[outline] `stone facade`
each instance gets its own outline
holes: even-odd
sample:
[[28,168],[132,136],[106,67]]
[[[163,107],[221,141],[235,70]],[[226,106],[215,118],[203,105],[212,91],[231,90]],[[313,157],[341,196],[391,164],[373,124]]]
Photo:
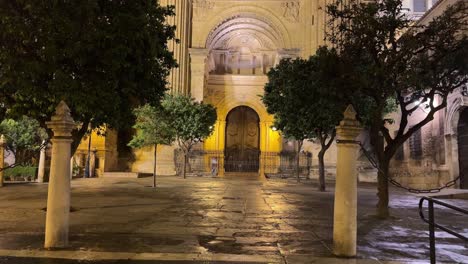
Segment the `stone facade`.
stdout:
[[[326,18],[325,11],[327,0],[257,0],[253,1],[237,0],[161,0],[161,5],[174,5],[176,16],[168,19],[169,23],[177,26],[176,35],[180,42],[169,43],[179,64],[179,68],[173,69],[169,78],[171,92],[189,94],[197,100],[212,104],[217,108],[218,119],[215,126],[213,135],[198,148],[216,154],[220,165],[219,174],[223,175],[227,138],[238,134],[240,124],[229,124],[229,115],[241,106],[251,108],[258,115],[257,128],[250,128],[250,121],[246,121],[246,131],[257,131],[258,137],[259,164],[259,173],[264,165],[265,155],[294,149],[294,142],[286,142],[272,126],[274,117],[269,115],[260,98],[267,80],[266,73],[283,58],[306,57],[312,55],[319,46],[324,44]],[[459,118],[468,104],[468,99],[461,90],[451,95],[447,109],[437,113],[434,121],[427,125],[406,143],[393,160],[392,173],[403,185],[415,188],[435,187],[457,177],[460,173],[458,142],[460,137],[457,133],[460,123],[465,121]],[[108,133],[106,140],[93,134],[93,145],[97,150],[98,161],[97,175],[101,176],[104,171],[114,171],[123,169],[117,157],[117,133]],[[403,5],[410,16],[419,20],[415,23],[427,23],[456,0],[404,0]],[[130,171],[152,173],[152,147],[134,151],[133,159],[127,166]],[[158,173],[169,175],[176,174],[174,146],[159,146],[158,151]],[[376,170],[372,168],[361,153],[359,168],[361,181],[376,181]],[[332,145],[326,154],[327,174],[335,175],[336,153],[336,146]],[[320,149],[318,145],[306,142],[303,149],[312,153],[312,171],[316,171],[317,162],[316,155]],[[87,151],[87,142],[83,141],[79,148],[76,160],[82,163]],[[425,114],[422,108],[413,118],[412,123]],[[392,113],[393,118],[398,121],[398,113]],[[366,136],[363,132],[361,139],[366,142]],[[312,172],[312,178],[318,174]]]
[[[461,89],[457,90],[449,95],[447,107],[435,114],[434,120],[426,125],[408,140],[398,152],[393,162],[392,171],[393,176],[401,183],[405,186],[416,188],[434,188],[445,185],[448,182],[455,179],[460,175],[462,179],[454,186],[460,188],[468,188],[468,164],[464,157],[468,154],[462,151],[463,147],[468,144],[465,140],[468,133],[464,128],[468,123],[468,116],[466,111],[468,104],[468,85]],[[426,24],[439,15],[449,6],[461,0],[443,0],[439,1],[425,1],[428,12],[419,14],[419,19],[416,23],[422,25]],[[422,103],[421,106],[409,121],[409,126],[417,122],[427,115]],[[398,113],[393,113],[392,118],[398,122]]]
[[[234,109],[240,106],[246,106],[254,110],[259,117],[258,130],[258,149],[260,153],[277,153],[283,150],[284,141],[273,127],[273,116],[269,115],[259,96],[263,93],[263,87],[267,80],[266,73],[283,58],[306,57],[312,55],[319,46],[324,43],[325,5],[326,1],[297,0],[293,1],[275,0],[262,1],[192,0],[165,0],[160,3],[175,6],[176,17],[168,20],[178,26],[177,35],[181,43],[172,47],[181,68],[173,70],[170,78],[172,91],[189,94],[197,100],[212,104],[217,108],[218,119],[212,136],[205,141],[202,147],[205,151],[221,153],[219,159],[224,159],[228,114]],[[135,150],[136,161],[131,165],[132,171],[151,172],[152,164],[152,149]],[[175,174],[173,147],[163,147],[160,151],[159,172],[165,174]],[[316,154],[318,146],[307,142],[303,148]],[[334,146],[328,153],[329,164],[334,165],[335,155]],[[187,75],[179,74],[184,71]],[[180,75],[180,79],[173,78]]]

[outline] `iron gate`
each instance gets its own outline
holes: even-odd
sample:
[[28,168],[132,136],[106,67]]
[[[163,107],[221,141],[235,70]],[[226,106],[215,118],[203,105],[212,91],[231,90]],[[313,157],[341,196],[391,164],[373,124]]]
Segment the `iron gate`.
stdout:
[[225,153],[225,157],[224,168],[226,172],[258,172],[259,170],[260,151],[256,150],[227,150]]

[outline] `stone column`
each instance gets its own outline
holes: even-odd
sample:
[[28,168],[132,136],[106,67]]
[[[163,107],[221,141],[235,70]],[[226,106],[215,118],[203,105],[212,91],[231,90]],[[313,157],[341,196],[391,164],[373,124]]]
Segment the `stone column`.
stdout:
[[75,128],[75,124],[70,114],[70,110],[65,102],[61,101],[57,107],[55,114],[50,121],[45,124],[53,131],[52,144],[52,152],[49,184],[47,204],[46,224],[45,233],[45,248],[62,248],[67,247],[68,243],[69,218],[70,208],[70,164],[72,136],[71,131]]
[[45,170],[46,150],[47,145],[45,139],[42,143],[40,153],[38,169],[38,176],[37,180],[39,183],[43,183],[44,182]]
[[219,160],[218,163],[219,168],[218,171],[218,176],[222,177],[225,176],[225,170],[224,166],[225,164],[224,160],[225,156],[224,157],[225,143],[226,122],[225,120],[222,120],[218,121],[218,130],[217,141],[218,139],[217,145],[217,149],[220,154]]
[[172,68],[167,80],[169,81],[169,85],[171,92],[187,95],[189,86],[189,48],[191,40],[191,28],[192,24],[191,15],[192,10],[191,5],[192,5],[191,0],[161,0],[159,2],[161,6],[174,6],[175,15],[165,18],[168,24],[176,26],[175,35],[175,39],[168,41],[169,50],[173,52],[173,56],[177,61],[180,67]]
[[[339,256],[352,257],[356,255],[357,221],[357,161],[359,145],[351,142],[342,142],[337,144],[336,184],[335,189],[334,216],[333,236],[334,246],[334,254]],[[356,113],[353,107],[349,105],[344,113],[344,118],[336,128],[337,139],[343,141],[354,141],[360,133],[362,129],[359,123],[356,119]]]
[[4,179],[4,164],[5,154],[6,140],[3,134],[0,137],[0,187],[3,187]]
[[90,158],[89,173],[89,177],[91,178],[96,177],[96,172],[95,174],[96,168],[96,157],[97,149],[95,148],[94,147],[90,154]]
[[203,101],[204,97],[206,66],[207,61],[208,53],[207,49],[201,48],[190,48],[191,66],[191,84],[190,91],[191,95],[195,100],[199,102]]
[[70,179],[74,178],[73,177],[73,173],[74,161],[74,157],[72,156],[70,160]]

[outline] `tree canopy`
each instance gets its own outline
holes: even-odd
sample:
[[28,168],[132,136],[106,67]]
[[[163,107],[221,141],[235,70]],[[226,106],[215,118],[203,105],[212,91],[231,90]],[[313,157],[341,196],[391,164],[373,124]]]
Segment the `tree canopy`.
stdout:
[[136,148],[141,148],[141,147],[157,145],[161,144],[166,145],[170,145],[174,140],[174,129],[175,128],[171,127],[169,117],[161,107],[157,107],[147,104],[134,110],[136,117],[136,123],[133,127],[137,132],[129,143],[129,146]]
[[47,139],[47,134],[45,129],[41,128],[36,120],[23,116],[20,120],[16,121],[12,119],[5,119],[0,124],[0,134],[5,136],[7,143],[7,150],[12,153],[15,159],[15,164],[30,164],[33,158],[37,158],[37,155],[41,147],[45,147],[43,141]]
[[59,101],[64,100],[70,107],[73,117],[81,126],[74,136],[76,147],[88,128],[90,121],[93,128],[105,124],[110,127],[117,128],[125,127],[132,123],[132,108],[146,102],[156,106],[166,90],[166,79],[170,69],[176,65],[172,53],[168,50],[167,41],[174,38],[174,27],[166,24],[165,18],[174,14],[172,8],[159,6],[157,1],[148,0],[140,1],[67,1],[63,0],[51,1],[28,1],[2,1],[0,8],[0,103],[7,116],[18,118],[24,115],[37,119],[42,126],[50,117]]
[[[436,112],[446,107],[449,94],[466,83],[468,75],[468,44],[467,31],[468,4],[463,0],[449,7],[440,15],[427,24],[415,23],[404,13],[401,0],[385,0],[362,3],[356,0],[338,0],[333,4],[328,6],[327,11],[331,19],[328,39],[339,52],[343,64],[347,66],[347,87],[361,98],[369,102],[373,107],[363,108],[356,104],[357,113],[366,120],[370,133],[370,140],[379,162],[379,192],[378,215],[384,217],[388,216],[388,190],[389,162],[400,146],[414,133],[433,119]],[[398,129],[394,136],[388,128],[389,121],[386,117],[386,111],[396,102],[399,112]],[[427,114],[410,127],[409,122],[410,116],[421,107],[420,102],[424,102]]]
[[128,145],[135,148],[139,148],[149,146],[154,146],[153,175],[153,187],[156,187],[157,157],[157,149],[159,144],[170,145],[174,140],[175,132],[173,128],[170,124],[170,120],[164,109],[161,107],[152,106],[147,104],[134,110],[136,117],[136,124],[132,127],[137,131]]
[[167,117],[168,123],[174,133],[174,138],[184,154],[183,176],[186,177],[186,165],[188,156],[194,145],[201,142],[206,138],[212,134],[217,117],[216,110],[212,105],[196,102],[192,97],[181,95],[167,95],[161,103],[163,109]]
[[292,138],[299,141],[298,153],[304,140],[317,140],[321,146],[321,150],[319,154],[320,180],[320,189],[325,190],[323,157],[325,152],[331,145],[335,136],[335,127],[342,118],[342,114],[348,101],[344,100],[343,92],[346,88],[343,83],[342,72],[343,66],[335,49],[330,49],[326,47],[322,47],[317,50],[316,54],[307,59],[282,60],[279,64],[268,73],[268,82],[265,86],[265,92],[263,99],[269,113],[274,115],[275,119],[274,125],[281,131],[286,138]]

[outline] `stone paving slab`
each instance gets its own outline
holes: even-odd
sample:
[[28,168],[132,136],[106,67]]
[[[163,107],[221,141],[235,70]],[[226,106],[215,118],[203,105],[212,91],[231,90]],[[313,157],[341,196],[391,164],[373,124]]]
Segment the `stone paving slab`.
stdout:
[[[185,256],[179,261],[196,261],[183,259],[188,256],[239,256],[264,258],[273,263],[324,263],[386,263],[390,261],[428,263],[428,240],[427,225],[420,220],[417,209],[419,198],[396,190],[392,190],[391,205],[392,218],[384,221],[375,218],[376,186],[367,185],[359,187],[358,212],[358,259],[351,260],[335,259],[332,254],[333,206],[333,187],[323,193],[318,191],[314,181],[297,182],[288,180],[259,181],[246,178],[189,178],[185,180],[174,177],[159,177],[159,188],[147,188],[151,183],[151,178],[133,179],[79,179],[72,182],[72,205],[75,211],[71,213],[70,226],[70,252],[107,252],[111,255],[126,252],[130,254],[148,254],[157,260],[158,254]],[[45,211],[48,184],[14,184],[0,189],[0,249],[14,251],[30,251],[34,254],[41,254],[44,235]],[[442,232],[437,232],[438,261],[449,263],[468,263],[468,246],[461,241]],[[468,224],[464,217],[442,209],[436,215],[438,220],[468,235]],[[448,200],[453,204],[466,208],[468,204],[466,200]]]
[[101,252],[79,251],[49,251],[19,250],[0,250],[0,264],[6,263],[25,264],[74,264],[78,263],[101,264],[128,264],[183,263],[189,263],[193,264],[198,263],[214,263],[227,264],[254,263],[258,264],[277,263],[285,264],[292,263],[317,264],[420,264],[428,262],[412,261],[405,262],[389,261],[381,261],[374,259],[360,259],[330,258],[318,257],[310,255],[291,255],[284,257],[273,256],[251,255],[217,254],[181,254],[159,253]]

